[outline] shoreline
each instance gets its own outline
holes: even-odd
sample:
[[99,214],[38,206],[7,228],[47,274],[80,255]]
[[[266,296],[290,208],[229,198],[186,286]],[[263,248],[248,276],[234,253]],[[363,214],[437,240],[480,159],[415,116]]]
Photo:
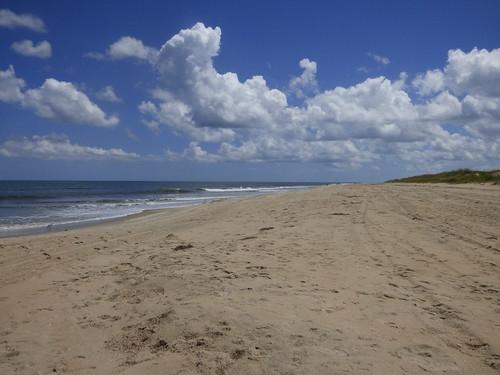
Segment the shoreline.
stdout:
[[97,219],[92,219],[84,221],[57,224],[55,227],[52,227],[53,224],[17,231],[12,231],[15,233],[10,233],[0,234],[0,239],[4,239],[24,237],[63,232],[98,226],[115,223],[120,221],[148,215],[157,211],[178,210],[188,207],[183,207],[181,208],[169,208],[149,209],[134,213],[109,218]]
[[0,312],[0,370],[1,374],[32,373],[133,374],[156,375],[161,373],[249,375],[264,374],[402,374],[499,374],[500,352],[498,313],[500,306],[500,189],[487,186],[433,186],[380,184],[368,185],[324,186],[306,190],[232,199],[178,209],[156,210],[76,229],[0,239]]
[[141,211],[116,215],[116,216],[78,220],[58,223],[49,223],[41,225],[37,225],[16,229],[7,229],[0,232],[0,238],[7,238],[63,231],[85,227],[99,225],[131,217],[152,211],[175,210],[201,205],[228,199],[236,199],[249,198],[264,195],[298,191],[329,185],[305,185],[298,187],[292,187],[288,190],[284,191],[277,190],[268,192],[255,190],[254,194],[239,196],[214,197],[195,203],[171,207],[145,208],[141,209]]
[[[124,222],[132,219],[159,213],[168,213],[173,214],[179,211],[201,206],[229,200],[234,201],[257,198],[262,196],[283,194],[299,192],[303,190],[298,190],[296,191],[291,191],[267,193],[249,196],[216,198],[200,203],[189,205],[183,207],[161,208],[144,209],[143,211],[110,218],[94,219],[72,223],[65,223],[57,225],[54,229],[47,229],[48,226],[36,228],[38,230],[27,230],[30,232],[14,234],[0,234],[0,240],[4,239],[30,237],[42,235],[48,235],[63,232],[70,232],[88,228],[98,227],[116,223]],[[311,190],[330,185],[318,185],[304,190]]]
[[204,202],[181,207],[163,208],[155,208],[145,209],[140,212],[132,213],[114,217],[106,218],[98,218],[69,223],[62,223],[54,226],[53,224],[15,231],[13,229],[12,233],[0,233],[0,240],[9,238],[33,236],[53,233],[64,232],[109,224],[152,214],[159,212],[165,212],[182,210],[198,206],[226,200],[250,199],[257,196],[248,196],[246,197],[216,198]]

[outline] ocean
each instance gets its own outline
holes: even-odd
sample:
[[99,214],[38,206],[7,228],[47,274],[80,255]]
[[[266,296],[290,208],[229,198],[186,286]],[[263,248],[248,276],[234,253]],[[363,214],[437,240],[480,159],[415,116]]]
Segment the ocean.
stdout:
[[324,184],[318,183],[216,182],[151,182],[129,181],[0,181],[0,236],[8,236],[60,229],[122,217],[142,212],[146,210],[185,207],[209,202],[214,200],[259,195],[300,189],[304,189]]

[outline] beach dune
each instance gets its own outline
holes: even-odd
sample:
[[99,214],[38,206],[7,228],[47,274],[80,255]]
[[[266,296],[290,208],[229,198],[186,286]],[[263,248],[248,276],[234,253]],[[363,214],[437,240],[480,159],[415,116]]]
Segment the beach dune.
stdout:
[[28,236],[0,239],[0,374],[344,374],[500,374],[500,187],[489,185],[382,185],[327,186],[303,191],[215,202],[185,209],[157,211],[91,227]]

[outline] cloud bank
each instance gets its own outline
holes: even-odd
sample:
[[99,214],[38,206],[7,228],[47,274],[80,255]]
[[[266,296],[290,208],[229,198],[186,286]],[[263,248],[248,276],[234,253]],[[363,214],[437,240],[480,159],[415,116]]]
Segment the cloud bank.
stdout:
[[[167,41],[151,61],[158,78],[158,84],[151,97],[139,105],[144,121],[157,130],[163,125],[192,141],[186,150],[178,152],[168,151],[169,158],[215,161],[316,161],[329,163],[338,167],[354,167],[379,161],[398,160],[417,167],[424,160],[436,166],[442,161],[457,162],[473,162],[487,165],[498,161],[500,130],[500,49],[463,51],[450,49],[445,67],[422,73],[409,82],[404,72],[395,81],[383,76],[371,78],[349,87],[338,87],[320,92],[316,78],[317,64],[309,59],[300,60],[301,74],[290,81],[289,90],[304,101],[301,105],[289,105],[286,93],[268,86],[264,77],[258,75],[242,81],[235,72],[220,73],[214,68],[213,61],[220,52],[222,29],[198,23],[191,28],[182,30]],[[208,142],[219,144],[218,152],[209,153],[202,146]],[[390,60],[377,55],[371,57],[383,64],[388,64]],[[451,123],[459,130],[451,132],[447,129]]]
[[[457,49],[449,50],[444,66],[434,68],[411,77],[403,72],[394,79],[383,76],[371,77],[350,86],[321,90],[317,79],[318,63],[308,58],[300,59],[297,75],[291,78],[287,88],[279,89],[270,87],[262,74],[243,80],[235,72],[219,72],[213,64],[220,52],[222,29],[197,23],[193,27],[181,30],[169,39],[158,49],[148,46],[138,39],[128,36],[120,38],[103,52],[90,52],[87,57],[112,61],[127,59],[147,62],[156,78],[156,87],[137,105],[144,124],[158,135],[165,128],[186,139],[188,146],[183,150],[166,150],[165,156],[171,160],[190,160],[212,162],[281,162],[285,161],[326,163],[340,169],[386,165],[428,170],[468,165],[479,167],[497,166],[500,160],[500,49],[487,50],[475,48],[468,52]],[[118,124],[118,116],[107,115],[83,93],[70,83],[48,78],[40,88],[27,89],[24,81],[16,76],[13,67],[0,72],[0,101],[18,103],[46,119],[108,127]],[[96,94],[100,100],[115,102],[120,100],[110,85]],[[382,65],[390,64],[389,58],[371,53],[370,57]]]
[[139,154],[126,152],[119,148],[111,148],[107,149],[94,147],[84,146],[72,143],[66,135],[49,135],[43,136],[35,135],[31,137],[25,137],[18,139],[8,140],[0,144],[0,155],[10,158],[32,158],[48,160],[134,160],[139,158]]

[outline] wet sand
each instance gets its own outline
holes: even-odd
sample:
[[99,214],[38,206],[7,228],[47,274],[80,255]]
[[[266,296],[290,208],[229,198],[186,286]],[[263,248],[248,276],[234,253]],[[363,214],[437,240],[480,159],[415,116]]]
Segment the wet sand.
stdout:
[[186,209],[161,211],[95,226],[44,234],[0,239],[0,374],[378,374],[500,374],[500,186],[487,185],[353,185],[323,187],[306,191],[216,202]]

